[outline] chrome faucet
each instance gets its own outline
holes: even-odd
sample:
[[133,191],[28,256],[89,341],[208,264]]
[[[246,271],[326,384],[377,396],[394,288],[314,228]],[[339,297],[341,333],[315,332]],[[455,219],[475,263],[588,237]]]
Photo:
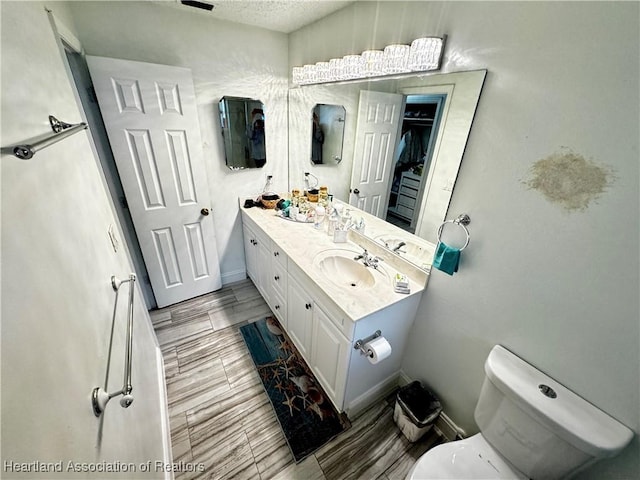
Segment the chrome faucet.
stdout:
[[367,250],[365,248],[363,252],[363,253],[353,258],[357,261],[359,260],[363,260],[363,264],[367,267],[371,267],[375,269],[379,268],[378,267],[378,263],[380,259],[376,256],[369,254]]
[[401,241],[391,250],[394,252],[399,252],[400,248],[406,245],[407,244],[403,241]]
[[357,223],[351,222],[349,223],[347,228],[350,229],[354,230],[358,232],[363,232],[365,227],[365,223],[363,218],[360,218],[360,221]]

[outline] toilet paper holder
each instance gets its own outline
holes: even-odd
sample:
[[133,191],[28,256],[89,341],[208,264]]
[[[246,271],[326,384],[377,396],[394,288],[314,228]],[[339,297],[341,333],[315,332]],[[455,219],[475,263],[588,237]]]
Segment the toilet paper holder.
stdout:
[[376,338],[380,337],[382,335],[381,330],[378,330],[366,338],[357,340],[354,345],[354,350],[360,350],[361,355],[373,356],[373,355],[364,348],[365,344]]

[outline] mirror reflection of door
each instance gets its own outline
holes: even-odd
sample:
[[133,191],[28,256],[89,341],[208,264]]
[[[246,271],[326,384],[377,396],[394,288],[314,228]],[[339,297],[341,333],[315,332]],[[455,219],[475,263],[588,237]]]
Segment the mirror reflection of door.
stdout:
[[342,160],[342,154],[346,111],[344,106],[338,105],[316,104],[312,111],[311,163],[315,165],[338,165]]
[[250,168],[262,168],[266,162],[265,126],[264,104],[260,100],[245,98],[224,96],[219,102],[220,122],[224,144],[226,164],[230,169],[235,170]]
[[395,153],[393,174],[390,189],[386,220],[414,234],[425,184],[429,171],[440,119],[446,95],[406,95],[405,109],[402,121],[401,134]]
[[394,164],[394,151],[399,133],[404,101],[404,96],[400,94],[360,90],[357,122],[349,203],[364,211],[383,219],[386,217],[389,193],[389,187]]
[[442,94],[416,95],[403,95],[369,91],[363,91],[360,95],[358,122],[352,179],[350,203],[411,233],[415,233],[416,224],[430,166],[440,119],[446,95]]

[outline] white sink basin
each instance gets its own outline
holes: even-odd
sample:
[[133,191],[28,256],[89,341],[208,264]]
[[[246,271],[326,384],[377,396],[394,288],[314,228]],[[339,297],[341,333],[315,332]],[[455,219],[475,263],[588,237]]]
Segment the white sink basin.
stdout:
[[362,260],[356,261],[355,257],[359,256],[360,252],[348,249],[329,249],[318,253],[314,259],[314,266],[329,280],[337,286],[348,288],[368,289],[383,281],[388,280],[388,276],[386,272],[382,267],[378,266],[378,268],[366,267],[362,262]]

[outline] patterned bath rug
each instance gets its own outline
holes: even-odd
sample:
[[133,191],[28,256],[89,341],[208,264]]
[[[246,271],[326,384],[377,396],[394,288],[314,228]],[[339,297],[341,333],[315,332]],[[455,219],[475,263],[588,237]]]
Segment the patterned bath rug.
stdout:
[[338,434],[349,428],[350,424],[346,416],[337,412],[315,378],[299,353],[274,317],[268,317],[242,327],[240,331],[248,348],[296,463],[314,452]]

